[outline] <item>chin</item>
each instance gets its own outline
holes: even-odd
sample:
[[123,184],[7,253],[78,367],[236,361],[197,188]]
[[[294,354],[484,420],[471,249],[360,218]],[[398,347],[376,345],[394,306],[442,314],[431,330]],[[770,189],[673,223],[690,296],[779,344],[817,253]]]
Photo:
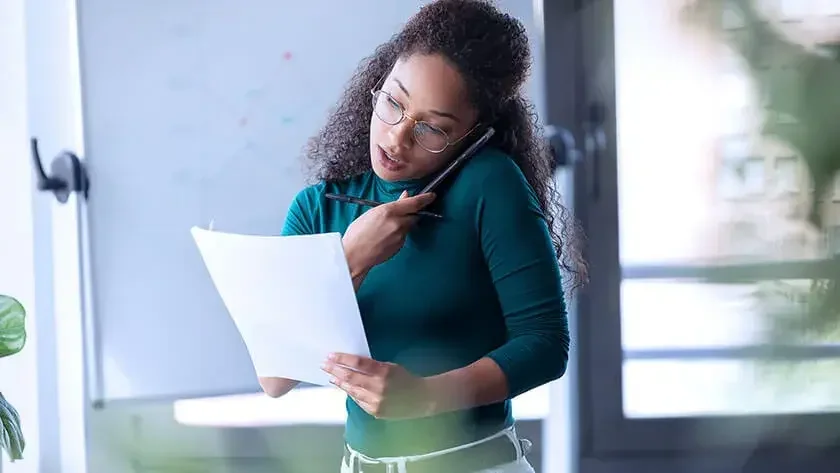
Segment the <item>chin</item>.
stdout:
[[407,179],[402,173],[398,172],[394,172],[386,169],[375,162],[372,162],[372,169],[375,174],[381,179],[386,181],[393,182],[402,180]]

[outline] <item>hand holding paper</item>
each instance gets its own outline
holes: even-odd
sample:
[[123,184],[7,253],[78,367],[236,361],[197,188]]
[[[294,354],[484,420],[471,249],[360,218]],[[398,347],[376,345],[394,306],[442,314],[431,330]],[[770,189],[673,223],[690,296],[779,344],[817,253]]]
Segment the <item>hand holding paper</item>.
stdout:
[[192,233],[210,275],[248,350],[258,376],[286,378],[319,385],[329,385],[329,376],[319,368],[330,353],[341,352],[371,357],[339,233],[293,236],[254,236],[210,231],[193,226]]

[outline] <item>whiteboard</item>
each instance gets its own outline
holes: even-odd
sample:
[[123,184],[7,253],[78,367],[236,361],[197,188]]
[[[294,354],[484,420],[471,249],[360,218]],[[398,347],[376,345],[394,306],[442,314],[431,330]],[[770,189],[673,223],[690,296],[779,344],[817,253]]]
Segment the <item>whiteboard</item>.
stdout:
[[[85,146],[92,188],[87,206],[95,345],[89,371],[98,387],[92,394],[94,402],[173,399],[253,392],[259,389],[248,354],[208,276],[190,236],[189,227],[214,222],[215,229],[251,233],[278,234],[290,201],[304,183],[299,157],[306,140],[318,130],[359,61],[398,30],[419,5],[417,1],[336,0],[207,2],[199,0],[138,1],[80,0],[78,10]],[[534,33],[531,0],[510,0],[502,4]],[[542,93],[535,86],[531,93],[541,109]]]

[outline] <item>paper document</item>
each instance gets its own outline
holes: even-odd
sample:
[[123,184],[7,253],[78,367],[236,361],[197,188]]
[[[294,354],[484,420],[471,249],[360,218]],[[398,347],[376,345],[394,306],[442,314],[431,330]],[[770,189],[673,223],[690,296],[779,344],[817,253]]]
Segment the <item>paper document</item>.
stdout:
[[191,231],[212,280],[247,348],[258,376],[287,378],[320,385],[329,385],[329,376],[319,368],[330,352],[341,352],[370,357],[369,349],[339,233],[295,236],[254,236],[212,231],[193,226]]

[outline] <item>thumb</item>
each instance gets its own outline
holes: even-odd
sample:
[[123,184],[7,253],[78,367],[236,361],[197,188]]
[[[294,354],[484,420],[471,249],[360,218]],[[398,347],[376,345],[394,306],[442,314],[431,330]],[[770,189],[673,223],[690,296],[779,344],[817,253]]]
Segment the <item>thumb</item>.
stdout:
[[394,202],[395,206],[399,209],[400,213],[407,214],[415,213],[433,202],[436,197],[434,193],[424,193],[408,197],[401,197],[398,201]]
[[420,194],[415,197],[418,210],[432,203],[436,199],[436,194],[430,192]]

